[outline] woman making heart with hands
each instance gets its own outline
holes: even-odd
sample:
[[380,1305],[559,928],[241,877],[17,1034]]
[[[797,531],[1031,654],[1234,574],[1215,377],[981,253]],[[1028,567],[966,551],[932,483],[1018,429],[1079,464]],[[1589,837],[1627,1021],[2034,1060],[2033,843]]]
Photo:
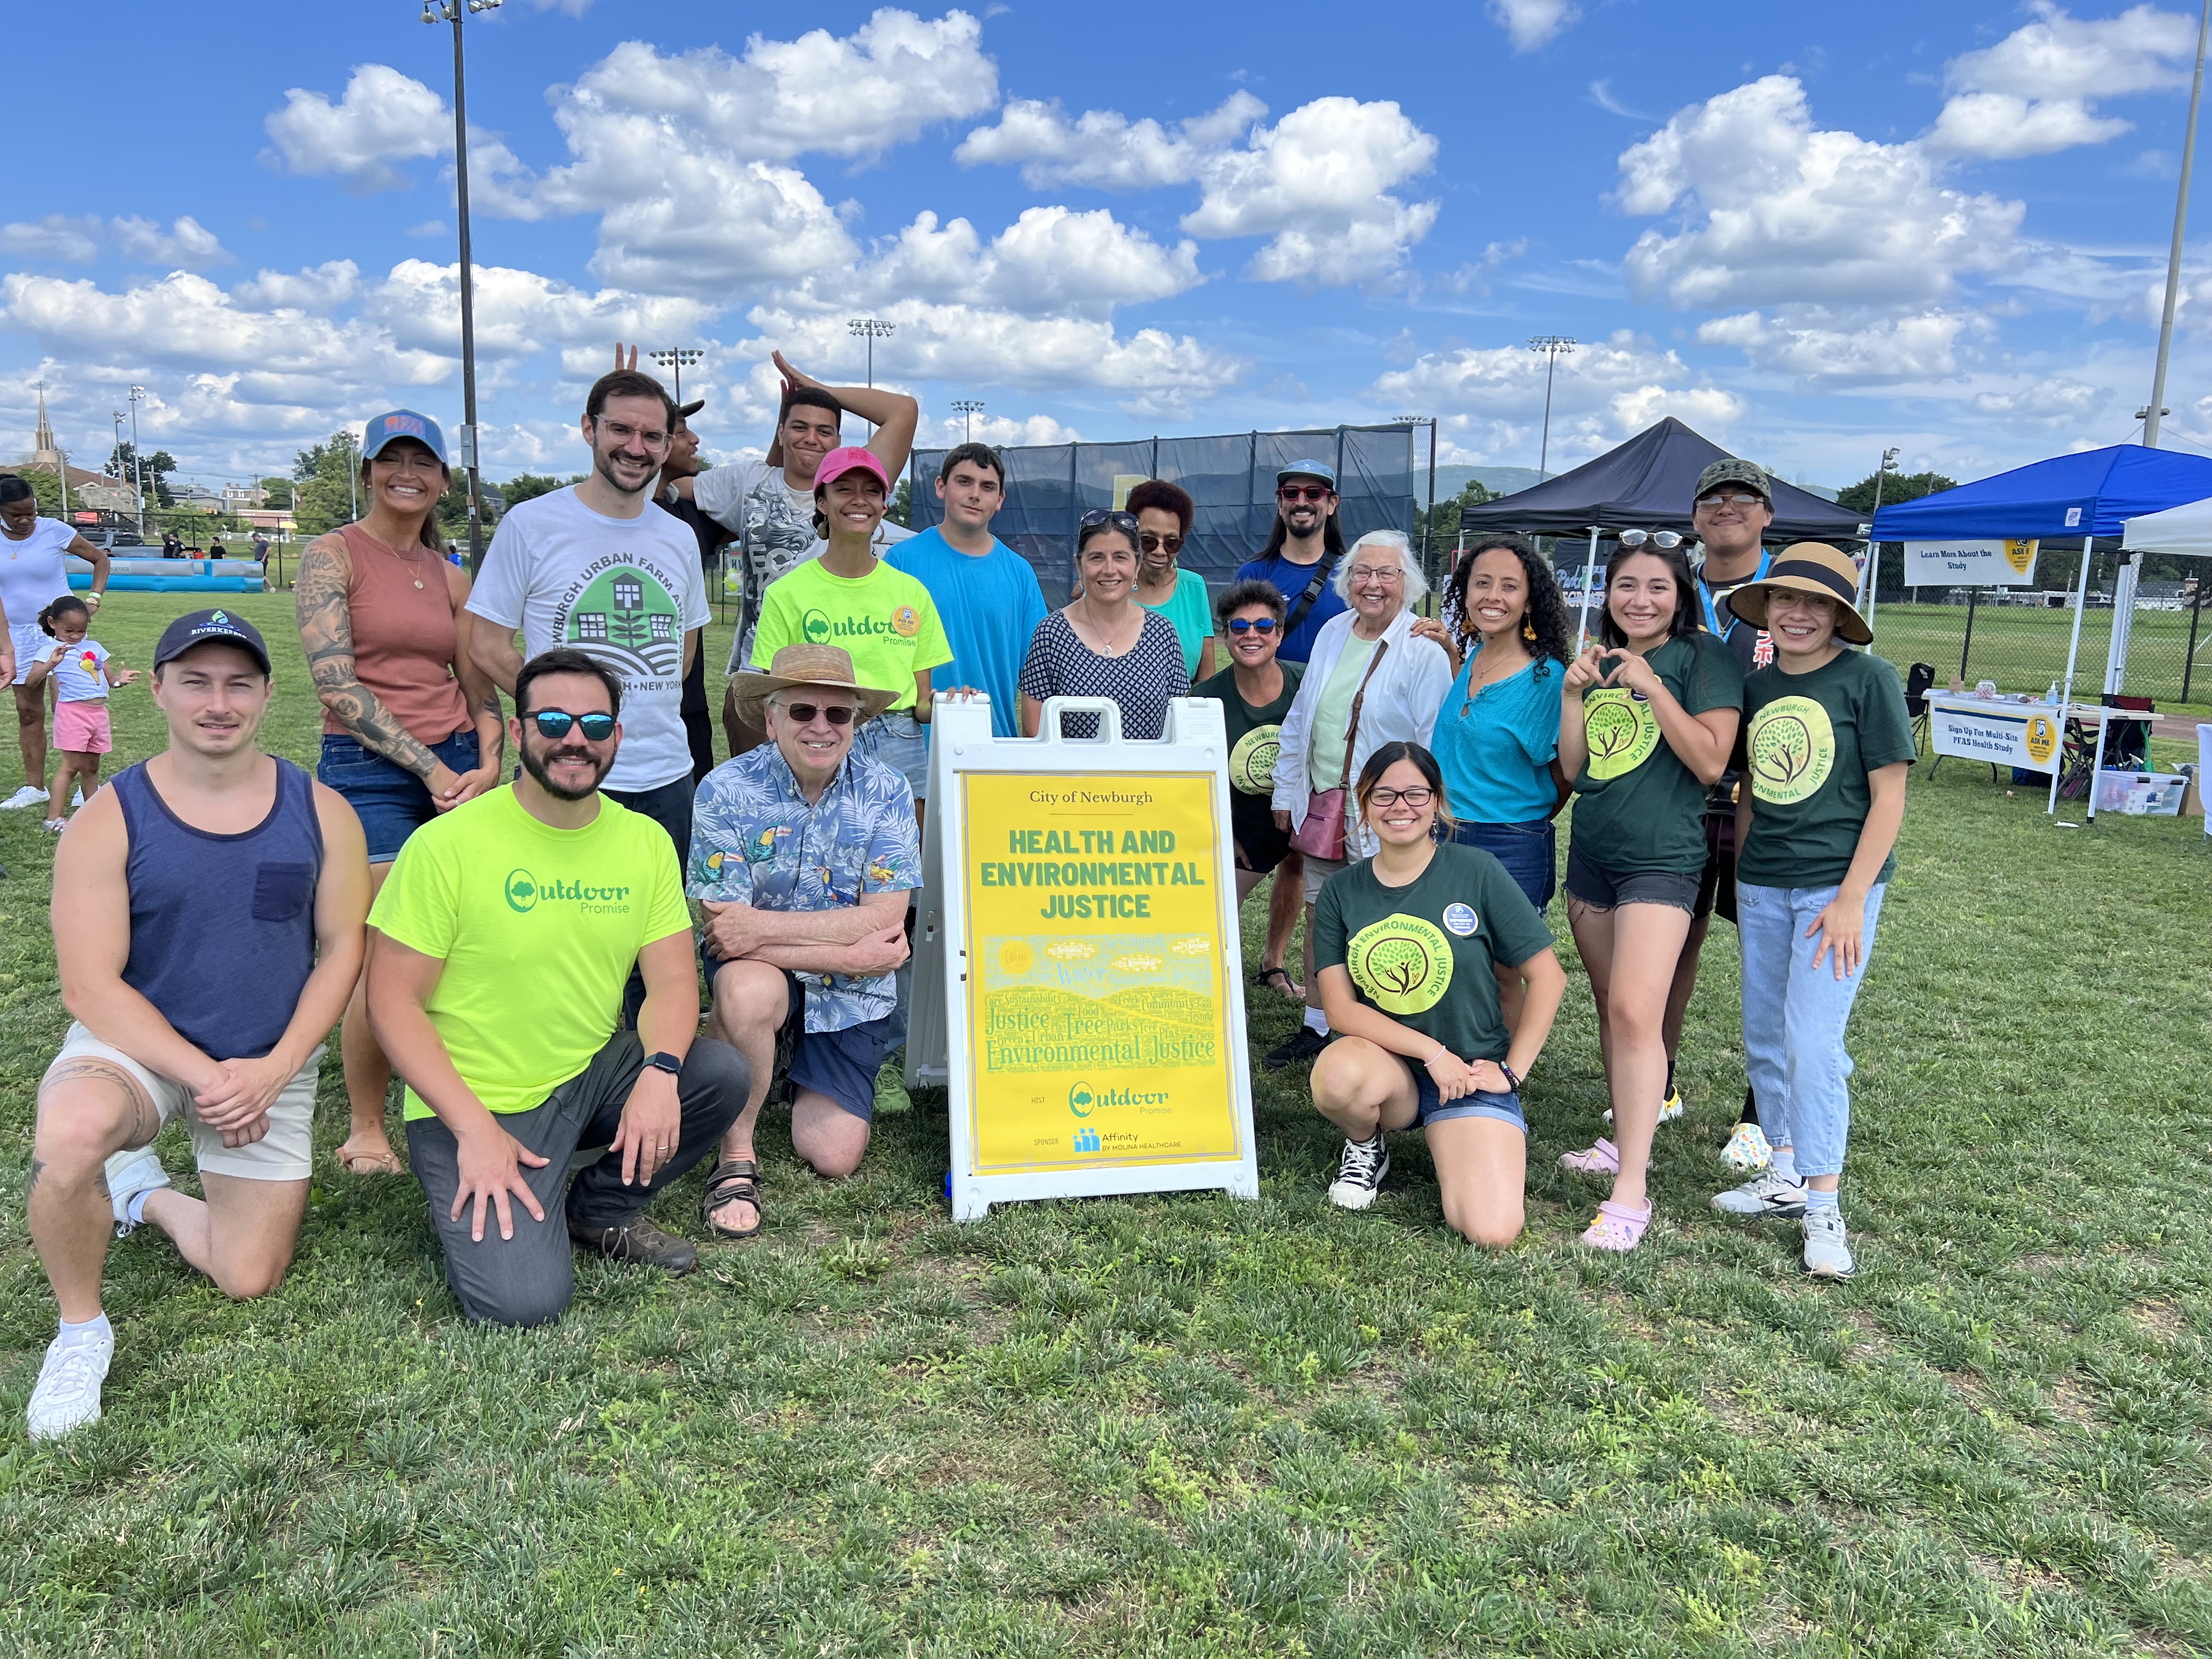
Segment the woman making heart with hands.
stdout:
[[1569,1170],[1613,1176],[1613,1194],[1583,1237],[1594,1249],[1634,1249],[1652,1216],[1644,1183],[1667,1071],[1662,1029],[1666,995],[1690,927],[1705,855],[1705,789],[1726,770],[1741,723],[1744,677],[1735,659],[1705,628],[1693,578],[1674,534],[1626,531],[1609,568],[1600,640],[1570,663],[1565,674],[1558,759],[1577,791],[1565,881],[1571,925],[1592,984],[1618,1142],[1604,1139],[1560,1160]]

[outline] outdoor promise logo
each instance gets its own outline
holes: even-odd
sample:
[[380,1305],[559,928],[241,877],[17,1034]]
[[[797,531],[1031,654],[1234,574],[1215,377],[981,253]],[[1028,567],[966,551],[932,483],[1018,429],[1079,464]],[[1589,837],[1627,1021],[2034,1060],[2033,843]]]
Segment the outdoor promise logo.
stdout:
[[1087,1082],[1078,1081],[1070,1088],[1068,1103],[1072,1113],[1079,1118],[1087,1118],[1095,1106],[1094,1093]]
[[573,904],[583,914],[596,915],[628,913],[631,890],[629,885],[599,885],[582,881],[555,879],[550,882],[542,880],[526,869],[519,868],[511,871],[503,882],[503,897],[510,908],[519,914],[530,914],[542,902],[562,902]]
[[505,883],[505,897],[510,908],[519,913],[527,914],[535,908],[538,897],[538,889],[533,878],[526,871],[517,869],[510,873]]

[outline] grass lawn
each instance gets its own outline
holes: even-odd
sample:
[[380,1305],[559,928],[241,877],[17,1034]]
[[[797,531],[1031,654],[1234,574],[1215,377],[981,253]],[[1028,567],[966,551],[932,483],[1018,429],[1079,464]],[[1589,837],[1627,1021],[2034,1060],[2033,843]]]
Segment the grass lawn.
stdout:
[[[341,1176],[326,1162],[345,1117],[334,1059],[325,1073],[314,1197],[290,1280],[263,1302],[228,1304],[150,1228],[115,1248],[107,1281],[119,1342],[103,1422],[51,1449],[23,1441],[21,1415],[54,1313],[21,1219],[35,1082],[63,1030],[46,917],[52,849],[27,811],[0,821],[0,1650],[15,1652],[914,1655],[2067,1655],[2212,1652],[2212,1130],[2205,1081],[2209,847],[2198,824],[2105,817],[2093,830],[2050,828],[2039,796],[1963,764],[1912,787],[1901,856],[1856,1028],[1859,1120],[1844,1199],[1863,1264],[1851,1285],[1817,1287],[1797,1273],[1794,1226],[1728,1224],[1705,1208],[1741,1084],[1732,934],[1718,927],[1686,1049],[1686,1119],[1660,1133],[1653,1233],[1630,1259],[1594,1257],[1574,1243],[1599,1194],[1553,1161],[1594,1135],[1603,1102],[1589,1000],[1578,973],[1530,1091],[1528,1233],[1502,1255],[1474,1255],[1446,1232],[1419,1140],[1401,1136],[1385,1198],[1360,1216],[1323,1203],[1336,1147],[1292,1073],[1259,1082],[1260,1202],[1196,1195],[1008,1207],[969,1228],[948,1221],[942,1097],[886,1111],[859,1178],[818,1184],[769,1135],[765,1238],[712,1248],[688,1281],[587,1264],[566,1321],[538,1333],[477,1330],[459,1319],[412,1182]],[[119,595],[95,635],[138,665],[179,597]],[[315,708],[295,659],[283,666],[270,744],[308,760]],[[157,728],[143,687],[116,696],[118,761],[144,755]],[[657,1219],[698,1237],[696,1175],[659,1203]],[[222,598],[286,641],[289,597]],[[1253,992],[1255,1044],[1288,1034],[1289,1006]],[[162,1153],[189,1188],[189,1152],[173,1131]]]
[[[1988,678],[2006,692],[2044,692],[2054,682],[2063,684],[2073,615],[2072,611],[1986,605],[1974,608],[1973,635],[1966,659],[1966,684]],[[2199,627],[2188,702],[2182,702],[2183,665],[2191,651],[2189,612],[2142,610],[2136,613],[2130,641],[2127,691],[2155,698],[2161,712],[2212,714],[2212,622]],[[1903,672],[1913,662],[1926,662],[1936,668],[1940,688],[1960,671],[1967,613],[1965,605],[1879,604],[1874,619],[1878,650]],[[2114,612],[2094,608],[2084,611],[2074,682],[2076,700],[2094,704],[2101,689]]]

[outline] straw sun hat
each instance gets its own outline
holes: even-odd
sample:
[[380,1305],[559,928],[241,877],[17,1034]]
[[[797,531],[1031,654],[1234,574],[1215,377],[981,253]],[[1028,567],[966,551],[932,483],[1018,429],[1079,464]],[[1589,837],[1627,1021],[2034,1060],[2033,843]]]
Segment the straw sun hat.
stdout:
[[1837,607],[1836,635],[1856,645],[1871,644],[1872,629],[1855,607],[1860,573],[1851,556],[1832,546],[1816,542],[1802,542],[1787,546],[1776,555],[1766,574],[1757,581],[1736,587],[1723,601],[1735,616],[1761,629],[1766,627],[1770,595],[1778,589],[1811,593],[1833,599]]
[[763,724],[763,714],[767,698],[780,690],[805,687],[849,693],[859,706],[859,722],[879,714],[895,701],[896,692],[858,684],[851,655],[842,647],[796,642],[776,650],[768,672],[749,671],[734,677],[735,702],[744,720],[757,726]]

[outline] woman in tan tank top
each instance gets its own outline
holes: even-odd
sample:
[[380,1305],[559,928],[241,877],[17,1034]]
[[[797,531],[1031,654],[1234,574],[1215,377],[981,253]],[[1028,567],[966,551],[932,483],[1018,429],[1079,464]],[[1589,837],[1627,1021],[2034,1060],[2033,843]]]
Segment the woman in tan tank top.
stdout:
[[[505,732],[496,690],[471,663],[468,575],[445,560],[434,508],[451,482],[441,431],[428,417],[402,409],[368,422],[360,471],[368,516],[312,542],[301,560],[295,603],[303,645],[325,714],[319,780],[344,796],[363,823],[374,890],[379,890],[411,830],[499,784]],[[351,1174],[402,1173],[384,1125],[392,1068],[371,1031],[359,987],[343,1021],[343,1050],[351,1124],[337,1160]]]

